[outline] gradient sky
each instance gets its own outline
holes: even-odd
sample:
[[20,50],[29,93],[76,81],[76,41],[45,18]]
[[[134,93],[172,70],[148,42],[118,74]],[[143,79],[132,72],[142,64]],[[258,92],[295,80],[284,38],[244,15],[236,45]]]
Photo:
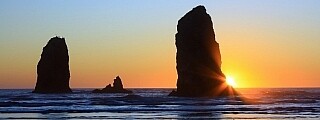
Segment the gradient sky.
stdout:
[[39,60],[42,49],[50,38],[57,35],[65,37],[69,49],[71,78],[70,83],[72,88],[101,88],[112,82],[115,76],[120,74],[125,87],[137,88],[142,87],[175,87],[177,77],[175,66],[175,37],[177,21],[186,13],[198,5],[204,5],[212,18],[216,34],[216,39],[220,46],[222,57],[222,69],[225,74],[234,78],[238,87],[320,87],[320,0],[218,0],[198,1],[176,0],[161,0],[157,1],[151,0],[64,0],[0,0],[0,88],[34,88],[36,81],[36,66]]

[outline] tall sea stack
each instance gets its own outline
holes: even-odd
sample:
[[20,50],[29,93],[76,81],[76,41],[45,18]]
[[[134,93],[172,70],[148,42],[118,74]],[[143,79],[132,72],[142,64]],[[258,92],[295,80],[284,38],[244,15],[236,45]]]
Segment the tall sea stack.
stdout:
[[206,13],[206,10],[204,6],[197,6],[190,11],[185,15],[178,21],[176,37],[176,41],[175,42],[177,50],[176,59],[177,66],[176,67],[178,75],[177,86],[177,91],[173,91],[170,95],[172,96],[195,97],[209,97],[214,96],[229,95],[229,90],[233,90],[233,88],[225,84],[225,76],[221,70],[221,57],[219,48],[219,44],[215,40],[215,34],[213,28],[213,24],[210,15]]
[[67,93],[72,92],[69,86],[70,73],[69,70],[69,60],[68,49],[64,38],[56,37],[52,37],[47,44],[43,49],[40,60],[38,63],[37,68],[37,81],[35,89],[33,92],[36,93]]

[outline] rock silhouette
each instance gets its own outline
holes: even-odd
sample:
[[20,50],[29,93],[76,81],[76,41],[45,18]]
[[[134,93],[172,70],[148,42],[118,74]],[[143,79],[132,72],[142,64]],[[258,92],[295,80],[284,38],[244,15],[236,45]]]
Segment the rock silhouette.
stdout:
[[43,49],[40,60],[38,63],[37,68],[37,82],[35,88],[33,92],[36,93],[67,93],[72,92],[69,86],[70,73],[69,70],[69,60],[68,49],[64,38],[56,37],[54,37],[49,40],[47,44]]
[[132,91],[124,89],[123,86],[121,79],[118,75],[114,80],[113,85],[112,87],[111,84],[108,85],[104,88],[100,90],[101,89],[96,89],[91,92],[96,93],[132,93]]
[[210,15],[206,13],[206,10],[204,6],[197,6],[190,11],[179,20],[177,27],[176,39],[175,43],[177,48],[176,59],[177,66],[176,67],[178,75],[177,86],[177,91],[173,91],[168,95],[172,96],[195,97],[205,97],[227,95],[231,92],[235,92],[231,86],[227,86],[225,82],[225,76],[221,70],[221,57],[219,48],[219,44],[215,40],[215,34],[213,28],[213,24]]

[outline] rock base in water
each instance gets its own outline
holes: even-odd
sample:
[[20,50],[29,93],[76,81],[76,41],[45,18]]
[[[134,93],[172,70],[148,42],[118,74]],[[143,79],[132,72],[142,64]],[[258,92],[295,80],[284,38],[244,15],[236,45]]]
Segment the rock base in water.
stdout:
[[91,92],[96,93],[132,93],[132,91],[124,89],[123,86],[121,79],[118,75],[115,80],[114,78],[113,86],[110,85],[112,84],[107,85],[105,88],[101,89],[96,89]]
[[212,89],[214,90],[211,90],[215,92],[210,92],[202,94],[193,93],[191,92],[187,93],[183,92],[180,92],[176,90],[173,90],[168,96],[186,97],[215,97],[232,96],[238,96],[239,94],[233,87],[224,85],[221,86],[224,86],[224,89]]

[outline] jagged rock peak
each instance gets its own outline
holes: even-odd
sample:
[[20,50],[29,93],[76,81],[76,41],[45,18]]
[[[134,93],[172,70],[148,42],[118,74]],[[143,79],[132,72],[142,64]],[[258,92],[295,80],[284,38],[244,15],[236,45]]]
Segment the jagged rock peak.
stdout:
[[120,77],[118,76],[114,79],[113,86],[115,89],[123,89],[123,85]]
[[121,78],[118,76],[114,79],[113,86],[110,85],[112,84],[107,85],[105,88],[101,89],[96,89],[91,92],[96,93],[132,93],[132,91],[124,89],[123,86]]

